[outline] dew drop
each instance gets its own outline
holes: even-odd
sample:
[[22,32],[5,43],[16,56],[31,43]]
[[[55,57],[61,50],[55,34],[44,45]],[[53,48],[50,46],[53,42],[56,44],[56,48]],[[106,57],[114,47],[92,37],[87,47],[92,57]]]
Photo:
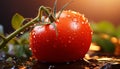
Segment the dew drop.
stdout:
[[28,49],[31,50],[31,48]]
[[49,42],[49,40],[46,40],[46,42]]
[[76,33],[72,33],[75,35],[76,35]]
[[74,40],[74,38],[71,39]]
[[82,43],[83,46],[86,44]]
[[86,20],[85,23],[88,23],[88,20]]
[[81,23],[84,24],[84,22]]
[[90,23],[88,23],[88,26],[90,26]]
[[83,34],[85,32],[80,32]]
[[36,50],[33,50],[33,52],[36,52]]
[[60,17],[62,18],[66,17],[66,14],[64,13],[62,13]]
[[93,34],[93,32],[90,33]]
[[84,17],[84,14],[81,14],[82,17]]
[[69,15],[67,15],[67,17],[72,17]]
[[85,15],[83,13],[82,18],[85,22],[86,18],[83,16]]
[[58,18],[56,21],[57,22],[59,22]]
[[74,20],[72,21],[77,22],[77,19],[75,18],[72,19]]
[[32,35],[35,35],[35,32],[33,32]]
[[53,30],[54,28],[55,27],[51,24],[50,26],[49,24],[49,28]]
[[71,24],[71,28],[74,30],[79,29],[80,26],[79,25],[77,22],[72,22]]
[[71,43],[70,39],[68,42],[69,43]]
[[74,14],[76,14],[78,13],[74,11],[70,11]]
[[32,37],[35,38],[35,36]]
[[71,39],[71,36],[67,37]]

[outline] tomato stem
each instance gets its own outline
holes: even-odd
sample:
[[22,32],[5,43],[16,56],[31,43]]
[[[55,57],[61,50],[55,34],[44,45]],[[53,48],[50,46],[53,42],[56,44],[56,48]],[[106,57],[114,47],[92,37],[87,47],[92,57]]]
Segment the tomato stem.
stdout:
[[0,39],[1,37],[4,41],[5,39],[6,38],[2,35],[0,35]]
[[[41,17],[42,17],[42,13],[45,12],[49,17],[51,23],[54,23],[52,22],[56,21],[55,17],[51,14],[47,8],[48,7],[40,6],[37,17],[36,17],[30,21],[28,22],[20,28],[15,31],[6,37],[0,36],[3,40],[0,42],[0,49],[5,47],[8,42],[18,34],[24,30],[25,29],[38,22],[42,22]],[[41,25],[43,25],[42,23]]]
[[56,15],[56,10],[57,0],[55,0],[53,8],[53,12],[55,18]]
[[[42,11],[44,11],[49,17],[51,23],[55,22],[56,20],[54,16],[53,17],[52,13],[50,13],[48,9],[46,7],[42,6],[40,7],[40,11],[41,13],[39,14],[42,15]],[[40,17],[41,17],[42,16],[40,16]]]
[[73,0],[71,0],[63,6],[60,10],[60,12],[57,17],[58,20],[60,16],[63,11]]

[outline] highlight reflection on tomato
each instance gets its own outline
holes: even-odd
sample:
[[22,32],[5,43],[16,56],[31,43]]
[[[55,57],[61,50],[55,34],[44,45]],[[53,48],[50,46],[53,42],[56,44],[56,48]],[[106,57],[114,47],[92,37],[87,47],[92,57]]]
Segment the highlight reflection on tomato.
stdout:
[[46,62],[64,62],[77,60],[84,57],[88,50],[90,46],[92,35],[92,31],[90,27],[87,19],[81,14],[77,12],[68,10],[69,11],[63,11],[59,19],[55,23],[58,33],[58,35],[56,35],[56,33],[55,29],[52,24],[50,24],[43,26],[36,26],[30,33],[30,46],[32,50],[33,56],[35,56],[39,61]]

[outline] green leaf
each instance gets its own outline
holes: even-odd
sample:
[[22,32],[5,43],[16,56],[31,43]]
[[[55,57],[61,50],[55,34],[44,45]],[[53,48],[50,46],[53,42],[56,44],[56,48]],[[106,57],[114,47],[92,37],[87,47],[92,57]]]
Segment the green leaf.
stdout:
[[24,17],[17,13],[12,17],[12,26],[15,30],[21,27],[24,20]]
[[103,22],[96,23],[91,25],[94,32],[105,33],[110,34],[110,35],[114,34],[115,28],[113,24],[109,22],[105,21],[101,21]]

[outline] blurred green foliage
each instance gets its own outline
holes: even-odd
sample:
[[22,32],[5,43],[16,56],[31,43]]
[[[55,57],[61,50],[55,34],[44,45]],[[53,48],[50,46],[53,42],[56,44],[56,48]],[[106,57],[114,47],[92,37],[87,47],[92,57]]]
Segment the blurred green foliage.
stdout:
[[14,55],[18,57],[30,57],[32,54],[29,48],[29,41],[27,40],[29,40],[28,36],[29,38],[29,33],[27,32],[23,34],[18,37],[16,37],[9,41],[9,42],[6,47],[5,46],[2,50],[7,54]]
[[106,21],[102,21],[97,23],[93,22],[92,21],[91,26],[95,34],[98,33],[102,33],[107,34],[111,36],[114,36],[119,38],[120,36],[120,25],[116,27],[117,26],[113,25],[113,23]]
[[92,30],[93,28],[93,33],[92,42],[96,43],[97,45],[101,46],[102,50],[102,52],[106,52],[113,53],[115,49],[115,44],[111,42],[111,37],[117,37],[115,38],[120,39],[120,26],[117,26],[117,28],[114,24],[113,26],[113,23],[105,21],[103,21],[96,23],[92,22],[91,24]]
[[[22,30],[24,31],[20,33],[15,37],[10,40],[5,47],[1,49],[3,51],[7,54],[14,55],[18,57],[28,57],[32,55],[30,50],[29,47],[29,40],[28,42],[29,38],[29,31]],[[12,22],[11,23],[14,30],[15,28],[15,30],[21,27],[23,22],[24,22],[25,18],[19,14],[17,12],[12,18]],[[0,35],[4,36],[6,36],[6,33],[5,35],[3,31],[3,27],[4,26],[0,25]],[[0,38],[0,42],[4,39],[2,38]],[[5,38],[7,37],[3,37]]]

